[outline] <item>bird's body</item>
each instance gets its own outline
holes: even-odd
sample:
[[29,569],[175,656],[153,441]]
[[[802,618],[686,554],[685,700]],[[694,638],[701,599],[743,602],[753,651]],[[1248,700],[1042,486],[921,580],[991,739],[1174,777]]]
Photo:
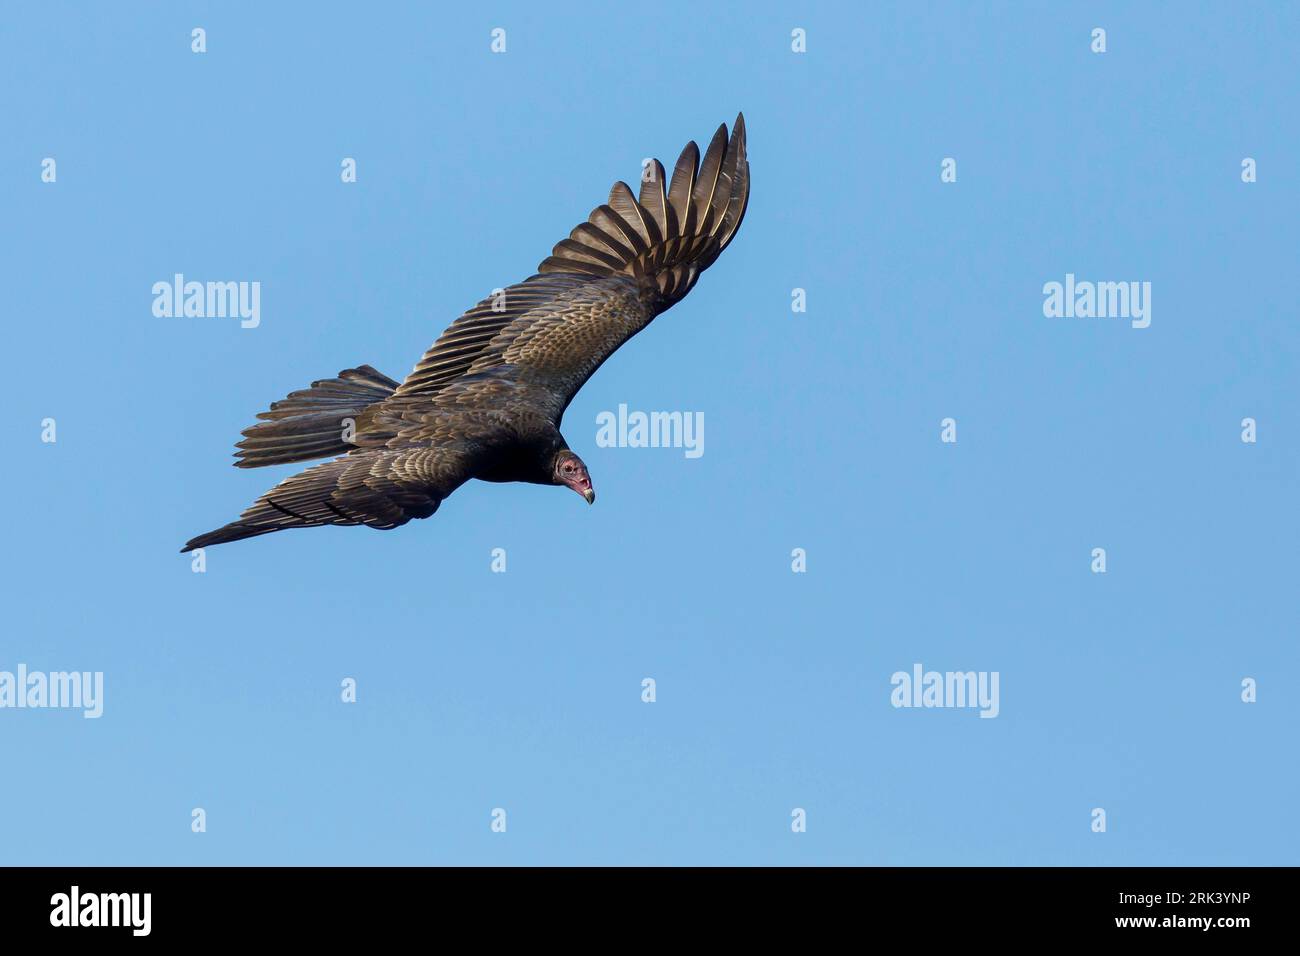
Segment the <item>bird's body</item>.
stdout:
[[558,244],[535,275],[479,303],[446,329],[401,385],[368,366],[349,369],[278,401],[243,433],[237,466],[254,467],[340,455],[289,478],[260,498],[234,522],[187,542],[184,551],[291,528],[362,524],[382,530],[432,515],[442,501],[467,480],[568,485],[591,502],[595,495],[585,466],[560,434],[562,415],[575,394],[610,354],[684,296],[733,237],[744,214],[750,189],[743,117],[738,117],[732,136],[720,126],[701,164],[694,142],[682,152],[668,185],[660,163],[647,167],[638,201],[624,183],[614,185],[609,200]]

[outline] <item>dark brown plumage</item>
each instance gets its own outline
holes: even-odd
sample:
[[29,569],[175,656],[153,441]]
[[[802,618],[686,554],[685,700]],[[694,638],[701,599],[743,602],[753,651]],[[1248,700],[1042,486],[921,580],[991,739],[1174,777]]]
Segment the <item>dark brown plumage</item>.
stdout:
[[441,501],[470,478],[566,485],[594,501],[588,471],[559,433],[563,413],[579,389],[611,353],[684,296],[734,237],[744,215],[750,190],[743,114],[729,137],[724,123],[715,134],[701,162],[694,141],[684,149],[666,185],[664,168],[656,161],[645,171],[638,199],[624,182],[540,264],[537,274],[468,310],[437,339],[401,385],[366,365],[346,370],[272,404],[238,444],[238,467],[255,467],[341,455],[288,478],[258,499],[237,521],[188,541],[183,551],[292,528],[360,524],[386,530],[435,513]]

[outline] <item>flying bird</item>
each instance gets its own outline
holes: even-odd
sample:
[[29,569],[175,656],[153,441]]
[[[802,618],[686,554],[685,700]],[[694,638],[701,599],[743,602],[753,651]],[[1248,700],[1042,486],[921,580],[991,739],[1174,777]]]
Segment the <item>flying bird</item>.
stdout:
[[614,351],[685,296],[735,236],[746,210],[750,183],[743,113],[729,135],[725,123],[717,129],[701,162],[695,142],[686,144],[669,179],[656,159],[643,172],[638,196],[621,180],[612,187],[608,200],[555,246],[534,275],[478,303],[447,327],[401,384],[365,364],[277,400],[242,435],[234,465],[249,468],[339,456],[290,477],[257,499],[236,521],[188,541],[182,552],[289,529],[339,525],[391,529],[434,514],[441,502],[469,479],[567,486],[592,503],[596,498],[588,468],[560,433],[562,415],[580,388]]

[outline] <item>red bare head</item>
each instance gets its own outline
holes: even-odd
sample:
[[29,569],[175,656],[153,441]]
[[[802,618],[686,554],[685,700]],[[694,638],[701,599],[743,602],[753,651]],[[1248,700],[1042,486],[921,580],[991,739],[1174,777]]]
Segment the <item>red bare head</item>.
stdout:
[[554,479],[556,484],[566,485],[579,494],[590,504],[594,503],[595,495],[587,468],[581,459],[571,451],[565,449],[556,454],[554,469]]

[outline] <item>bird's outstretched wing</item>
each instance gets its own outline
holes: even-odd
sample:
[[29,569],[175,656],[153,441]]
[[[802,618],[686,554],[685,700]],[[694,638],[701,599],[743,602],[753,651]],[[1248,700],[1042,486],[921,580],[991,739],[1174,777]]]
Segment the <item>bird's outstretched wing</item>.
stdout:
[[470,455],[453,444],[436,447],[360,450],[314,466],[285,480],[256,500],[236,521],[186,542],[183,552],[278,531],[327,525],[364,525],[378,529],[396,528],[415,518],[427,518],[436,511],[441,501],[470,477]]
[[740,114],[730,136],[724,123],[716,132],[701,162],[694,141],[685,146],[668,182],[664,168],[656,159],[644,169],[638,199],[624,182],[614,184],[607,203],[597,207],[540,265],[537,274],[483,301],[456,320],[429,349],[396,392],[396,397],[437,394],[463,377],[508,368],[510,375],[550,390],[561,412],[594,371],[621,345],[685,295],[733,238],[745,213],[749,192],[744,120]]

